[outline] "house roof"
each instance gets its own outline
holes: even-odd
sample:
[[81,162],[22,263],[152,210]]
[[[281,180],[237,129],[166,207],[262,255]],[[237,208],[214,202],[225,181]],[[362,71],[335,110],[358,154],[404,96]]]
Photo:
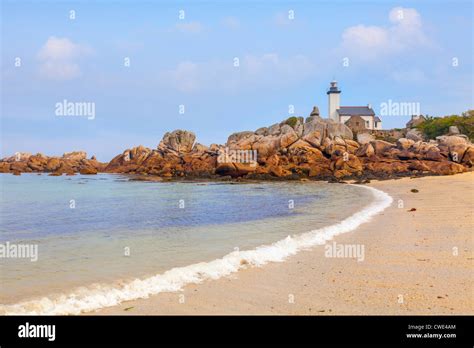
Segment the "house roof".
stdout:
[[358,115],[365,116],[375,116],[375,113],[372,108],[370,108],[367,106],[341,106],[337,111],[339,115],[350,116],[354,116]]
[[381,119],[380,118],[376,116],[374,119],[376,122],[381,122]]

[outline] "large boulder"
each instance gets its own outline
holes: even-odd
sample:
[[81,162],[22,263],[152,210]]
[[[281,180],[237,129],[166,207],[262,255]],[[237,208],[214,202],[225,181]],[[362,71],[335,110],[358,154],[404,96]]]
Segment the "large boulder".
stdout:
[[67,152],[63,154],[62,158],[64,159],[75,160],[79,160],[86,159],[87,157],[87,153],[83,151],[74,151],[72,152]]
[[325,120],[324,120],[318,116],[311,116],[306,119],[306,123],[304,124],[303,137],[308,135],[311,134],[319,134],[319,138],[322,139],[326,136],[326,124]]
[[268,128],[266,127],[262,127],[258,129],[255,132],[256,136],[257,135],[265,136],[268,135]]
[[257,151],[257,154],[258,158],[262,158],[263,159],[275,153],[280,149],[281,145],[281,138],[277,136],[266,136],[253,143],[252,148]]
[[254,135],[254,132],[248,131],[244,131],[242,132],[238,132],[231,134],[228,138],[226,145],[229,146],[239,143],[242,140]]
[[395,147],[395,145],[391,143],[381,140],[375,140],[370,142],[374,150],[376,155],[382,155],[390,149]]
[[358,149],[355,154],[360,157],[370,157],[374,155],[375,155],[375,151],[373,146],[372,146],[370,142],[368,143],[367,143],[358,148]]
[[206,152],[202,153],[198,153],[188,154],[182,157],[184,163],[182,164],[183,170],[186,175],[199,176],[208,176],[214,174],[217,164],[217,155]]
[[187,153],[192,151],[196,137],[194,133],[189,131],[181,130],[175,130],[174,132],[166,132],[157,148],[164,151],[169,150],[174,151],[178,153]]
[[106,172],[121,173],[127,173],[135,171],[136,169],[146,161],[153,151],[150,149],[141,145],[130,149],[125,150],[122,154],[117,156],[111,160],[105,169]]
[[368,133],[357,133],[356,138],[357,138],[357,142],[361,144],[362,145],[369,143],[375,140],[375,138],[372,134]]
[[27,161],[32,155],[31,153],[25,152],[16,152],[13,156],[7,157],[2,159],[2,161],[9,162]]
[[257,167],[257,166],[253,164],[239,163],[219,163],[216,168],[215,170],[216,174],[222,175],[223,176],[240,177],[256,171]]
[[423,136],[421,132],[417,129],[409,129],[406,134],[406,138],[412,140],[416,142],[418,141],[422,141],[423,140]]
[[350,128],[345,125],[345,124],[334,122],[328,122],[327,125],[327,137],[332,138],[336,137],[337,136],[341,137],[345,139],[353,139],[353,134]]
[[271,136],[279,135],[280,133],[280,124],[274,124],[268,127],[267,135],[273,135]]
[[465,153],[469,147],[469,145],[467,144],[460,143],[449,146],[449,154],[452,161],[460,163],[463,159]]
[[280,148],[284,148],[289,146],[294,143],[299,139],[298,135],[294,129],[288,125],[284,124],[281,128],[281,135],[282,133],[280,140]]
[[10,168],[11,164],[10,163],[5,161],[1,161],[0,164],[0,173],[10,173]]
[[448,135],[456,135],[460,134],[460,132],[457,126],[449,126]]
[[196,143],[193,148],[193,152],[204,152],[209,151],[209,147],[206,146],[202,144],[198,143]]
[[29,166],[28,168],[27,162],[23,161],[16,161],[10,163],[10,171],[15,172],[20,172],[18,173],[27,172],[32,172],[32,170]]
[[311,112],[310,117],[317,116],[319,117],[320,115],[319,108],[316,106],[314,106],[312,111]]
[[406,150],[408,149],[415,144],[415,141],[410,139],[405,138],[401,138],[397,140],[396,145],[399,150]]
[[441,162],[428,161],[424,161],[424,163],[428,166],[429,170],[432,174],[443,175],[450,175],[465,172],[466,168],[460,164],[447,161]]
[[123,161],[126,162],[131,162],[135,164],[140,164],[147,159],[150,154],[152,150],[144,146],[140,145],[124,152],[124,156]]
[[45,170],[48,172],[53,172],[60,167],[61,163],[59,158],[53,157],[51,158],[49,158],[45,166]]
[[313,146],[317,148],[320,148],[321,146],[322,132],[319,130],[314,130],[304,135],[302,139],[307,142]]
[[467,148],[461,161],[462,163],[469,167],[473,167],[474,165],[474,145],[473,147],[472,145]]
[[334,172],[334,177],[339,178],[346,177],[354,175],[361,175],[363,170],[363,166],[359,158],[354,155],[351,154],[339,157],[331,163],[331,168]]
[[48,161],[47,157],[41,154],[38,154],[33,156],[29,157],[28,162],[28,166],[34,171],[40,172],[45,170],[46,165]]
[[88,175],[97,174],[97,169],[91,166],[87,165],[81,167],[79,172],[83,175]]
[[364,166],[364,171],[367,171],[377,176],[384,177],[390,176],[394,174],[398,174],[409,173],[409,169],[410,163],[407,161],[399,161],[391,159],[382,159],[375,156],[371,156],[367,161]]
[[303,135],[306,135],[315,131],[319,131],[321,135],[321,138],[329,137],[331,140],[337,136],[346,139],[353,139],[353,134],[350,128],[343,124],[335,122],[331,120],[323,119],[318,116],[311,116],[306,119],[304,126]]
[[436,139],[439,145],[442,145],[450,147],[454,145],[461,144],[468,144],[469,142],[467,136],[460,134],[458,135],[449,135],[451,136],[445,135],[436,137]]

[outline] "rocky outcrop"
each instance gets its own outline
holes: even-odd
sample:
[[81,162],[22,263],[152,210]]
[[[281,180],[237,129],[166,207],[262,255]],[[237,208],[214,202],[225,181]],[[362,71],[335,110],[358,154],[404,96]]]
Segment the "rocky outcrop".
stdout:
[[381,137],[392,141],[386,141],[376,134],[356,134],[357,141],[353,140],[353,133],[347,126],[319,117],[319,110],[315,107],[309,117],[291,117],[281,122],[252,131],[238,132],[230,135],[225,145],[212,144],[208,147],[197,142],[194,133],[183,130],[177,130],[165,134],[155,149],[139,146],[125,150],[106,164],[98,162],[94,157],[88,159],[84,151],[66,153],[61,157],[49,157],[39,154],[18,153],[0,161],[0,172],[18,174],[28,172],[48,172],[52,175],[93,174],[100,172],[147,175],[165,178],[186,177],[197,177],[212,178],[223,177],[257,179],[282,178],[286,179],[307,178],[330,180],[373,178],[389,178],[399,176],[434,175],[448,175],[470,170],[474,164],[474,147],[467,137],[451,129],[448,134],[426,142],[415,128],[407,131],[405,137]]
[[156,149],[152,149],[141,146],[126,150],[121,154],[112,159],[106,167],[105,172],[115,173],[146,174],[168,177],[199,176],[206,177],[215,174],[217,153],[220,147],[214,144],[208,147],[195,142],[195,137],[194,133],[182,130],[176,130],[165,134]]
[[91,174],[105,171],[106,164],[99,162],[95,159],[87,159],[87,154],[82,151],[65,153],[62,157],[49,157],[39,153],[35,155],[26,154],[19,155],[17,154],[11,157],[5,158],[0,161],[0,173],[16,173],[45,172],[55,176],[61,175],[63,174],[72,175],[76,173]]
[[217,175],[242,176],[253,178],[281,177],[286,178],[304,177],[323,178],[354,178],[366,176],[377,177],[387,177],[405,175],[446,175],[465,171],[473,165],[474,148],[462,139],[452,139],[444,137],[433,142],[424,142],[418,130],[410,130],[408,138],[400,138],[394,143],[375,139],[371,134],[357,134],[358,141],[352,140],[354,134],[344,125],[321,119],[315,110],[307,119],[292,117],[280,123],[267,127],[260,128],[254,132],[248,131],[231,134],[226,144],[230,149],[258,152],[257,166],[243,168],[235,163],[218,164]]

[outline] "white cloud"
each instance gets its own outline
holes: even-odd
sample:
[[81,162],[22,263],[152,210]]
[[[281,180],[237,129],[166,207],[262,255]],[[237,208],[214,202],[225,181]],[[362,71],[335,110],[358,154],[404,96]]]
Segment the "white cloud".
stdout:
[[415,9],[409,8],[396,7],[390,11],[389,18],[394,25],[389,28],[390,32],[390,36],[396,49],[401,50],[413,48],[417,48],[419,46],[427,46],[431,44],[423,31],[421,17]]
[[358,25],[346,29],[343,34],[343,48],[347,50],[351,53],[357,52],[367,58],[378,56],[379,52],[389,45],[389,34],[385,29],[375,26],[370,26]]
[[195,33],[193,34],[199,33],[203,31],[203,27],[201,23],[197,21],[193,21],[191,22],[183,22],[177,23],[175,27],[178,31],[186,33]]
[[51,35],[48,39],[44,46],[41,49],[38,54],[38,58],[42,60],[63,60],[74,59],[82,53],[87,51],[87,49],[77,44],[75,44],[66,38],[57,38]]
[[72,79],[81,75],[81,70],[76,60],[91,53],[93,51],[88,47],[83,45],[75,44],[67,38],[59,38],[51,36],[39,51],[37,57],[41,61],[39,69],[40,75],[47,79],[62,80]]
[[345,56],[358,58],[362,60],[373,60],[430,45],[430,43],[423,31],[423,27],[421,17],[415,9],[411,8],[395,7],[390,12],[388,17],[391,24],[384,26],[367,26],[362,24],[348,28],[342,33],[341,53]]
[[78,64],[69,62],[46,61],[41,64],[39,72],[42,77],[53,80],[67,80],[75,78],[80,76],[81,74],[80,68]]

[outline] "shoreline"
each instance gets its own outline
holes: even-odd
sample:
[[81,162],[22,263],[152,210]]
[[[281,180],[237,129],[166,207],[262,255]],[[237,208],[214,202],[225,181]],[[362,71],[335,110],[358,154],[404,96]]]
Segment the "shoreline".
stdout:
[[[413,181],[409,178],[371,182],[368,186],[387,192],[394,200],[391,206],[368,222],[351,231],[335,237],[330,243],[364,245],[366,254],[363,262],[359,262],[353,258],[325,258],[323,246],[316,246],[289,257],[284,262],[270,263],[264,266],[243,269],[229,276],[196,284],[187,284],[182,291],[156,294],[144,299],[123,302],[119,305],[85,313],[85,315],[122,314],[139,315],[162,314],[168,315],[179,314],[278,314],[328,315],[376,314],[474,314],[474,298],[469,296],[474,288],[472,277],[473,239],[470,232],[473,226],[473,194],[465,194],[473,190],[474,174],[470,172],[453,176],[429,176]],[[404,208],[398,208],[398,199],[403,199]],[[449,212],[442,213],[443,208],[449,208]],[[415,187],[419,193],[410,192]]]
[[[351,184],[364,185],[372,182],[385,181],[391,181],[403,179],[415,179],[431,177],[451,177],[468,173],[474,173],[474,169],[470,169],[465,172],[452,174],[437,174],[428,172],[424,173],[423,172],[413,173],[404,172],[378,176],[371,173],[366,173],[356,177],[352,176],[336,178],[332,176],[318,177],[304,177],[300,176],[278,177],[272,176],[250,177],[239,177],[235,178],[228,176],[221,176],[217,175],[208,177],[204,176],[165,177],[155,175],[126,173],[106,172],[98,172],[95,174],[85,174],[77,173],[63,175],[66,177],[75,176],[94,177],[102,175],[109,175],[123,177],[130,181],[156,182],[171,183],[213,183],[236,184],[255,183],[278,182],[321,182],[341,184]],[[20,175],[26,175],[51,176],[49,172],[27,172]],[[0,175],[14,175],[11,173],[4,173],[0,172]]]

